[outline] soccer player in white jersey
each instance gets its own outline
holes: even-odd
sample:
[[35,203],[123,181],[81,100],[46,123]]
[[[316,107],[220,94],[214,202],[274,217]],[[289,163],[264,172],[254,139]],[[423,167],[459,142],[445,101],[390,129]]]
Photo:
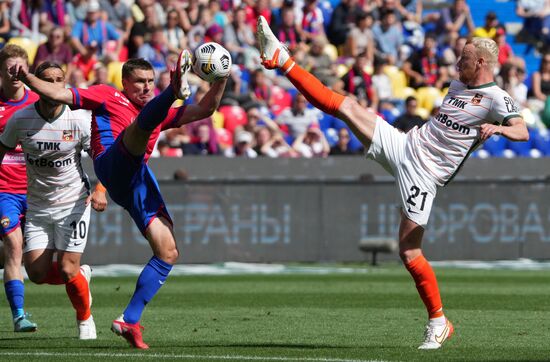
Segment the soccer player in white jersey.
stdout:
[[499,134],[513,141],[525,141],[529,137],[527,129],[512,98],[494,83],[493,72],[498,56],[498,48],[495,42],[489,39],[475,38],[465,46],[457,66],[460,80],[453,81],[445,98],[439,114],[421,128],[415,128],[408,133],[401,133],[372,111],[364,108],[353,99],[336,93],[324,86],[314,77],[296,64],[287,50],[272,33],[266,20],[260,15],[257,28],[258,40],[263,65],[270,69],[279,68],[307,99],[318,108],[344,121],[361,141],[367,151],[367,156],[377,161],[396,178],[401,206],[401,220],[399,230],[399,244],[400,256],[415,282],[418,291],[427,309],[429,319],[420,349],[437,349],[454,333],[453,325],[444,315],[436,278],[434,272],[422,253],[421,247],[424,228],[427,223],[437,188],[445,185],[450,181],[473,150],[494,134]]
[[[27,198],[27,218],[23,259],[30,279],[36,283],[65,284],[66,291],[76,312],[79,339],[96,339],[96,330],[90,308],[91,304],[91,295],[89,287],[91,272],[89,265],[80,265],[81,256],[86,245],[90,215],[90,203],[92,199],[88,179],[81,166],[81,151],[90,149],[91,117],[88,111],[74,111],[64,104],[56,103],[41,97],[37,102],[15,113],[8,122],[0,138],[0,159],[10,150],[21,144],[26,162],[28,179]],[[55,63],[45,62],[38,67],[35,73],[38,78],[52,83],[52,87],[65,88],[65,74],[61,67]],[[98,199],[104,199],[105,195],[96,190],[94,197]],[[103,210],[106,200],[102,207],[93,202],[94,208]],[[53,256],[57,251],[57,262],[53,262]]]

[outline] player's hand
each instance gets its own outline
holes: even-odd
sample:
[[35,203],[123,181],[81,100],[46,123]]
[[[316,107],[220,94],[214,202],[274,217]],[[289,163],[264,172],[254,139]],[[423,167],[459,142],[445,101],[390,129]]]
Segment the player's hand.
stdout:
[[11,80],[21,80],[26,78],[28,74],[28,68],[22,64],[15,64],[8,69],[8,72],[10,76]]
[[88,197],[87,202],[88,205],[91,201],[92,207],[92,208],[98,212],[101,212],[105,210],[108,204],[105,192],[104,192],[96,190]]
[[501,135],[502,133],[502,126],[498,125],[490,124],[482,124],[480,130],[480,137],[482,142],[485,141],[493,135],[495,134],[497,135]]

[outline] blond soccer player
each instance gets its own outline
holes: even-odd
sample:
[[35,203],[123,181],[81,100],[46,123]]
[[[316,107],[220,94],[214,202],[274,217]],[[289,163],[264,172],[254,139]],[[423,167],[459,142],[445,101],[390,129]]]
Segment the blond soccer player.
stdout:
[[527,141],[529,134],[513,98],[495,84],[493,76],[498,57],[498,47],[492,39],[475,38],[466,44],[457,65],[459,79],[452,82],[439,114],[421,128],[415,128],[408,133],[401,133],[372,111],[364,108],[353,99],[336,93],[326,87],[316,78],[296,64],[287,50],[274,35],[264,17],[260,16],[258,20],[257,34],[263,66],[269,69],[279,68],[294,85],[315,107],[344,121],[363,144],[369,157],[378,162],[395,177],[399,192],[401,207],[401,220],[399,230],[399,250],[401,259],[414,280],[419,294],[428,312],[428,319],[424,339],[418,349],[438,349],[454,332],[453,325],[445,316],[435,274],[422,252],[422,239],[438,187],[442,187],[451,181],[471,152],[494,134],[499,134],[513,141]]

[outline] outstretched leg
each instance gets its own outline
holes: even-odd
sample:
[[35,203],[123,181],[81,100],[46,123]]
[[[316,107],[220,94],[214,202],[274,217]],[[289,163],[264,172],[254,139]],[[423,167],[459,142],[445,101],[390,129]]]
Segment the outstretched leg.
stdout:
[[427,310],[429,321],[426,329],[425,342],[418,348],[423,349],[439,349],[446,339],[450,338],[454,330],[453,325],[444,316],[442,304],[437,281],[434,271],[423,255],[421,250],[421,246],[424,229],[414,222],[403,216],[402,217],[399,232],[399,240],[400,256],[410,274],[414,280],[419,294]]
[[263,65],[268,69],[281,69],[294,86],[305,96],[307,100],[317,108],[324,112],[335,116],[344,121],[367,149],[371,144],[378,116],[375,113],[361,106],[354,100],[337,93],[324,86],[318,79],[295,63],[285,46],[277,39],[271,30],[265,18],[261,15],[258,19],[257,30],[258,41]]

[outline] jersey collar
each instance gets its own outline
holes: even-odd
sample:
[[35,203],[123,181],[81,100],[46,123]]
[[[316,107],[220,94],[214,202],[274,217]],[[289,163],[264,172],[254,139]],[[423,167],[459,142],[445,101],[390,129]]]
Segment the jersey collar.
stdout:
[[39,106],[38,108],[38,103],[37,101],[34,105],[36,111],[41,118],[45,121],[49,123],[52,123],[56,121],[60,116],[64,114],[65,111],[67,106],[64,104],[62,109],[58,116],[54,118],[48,118],[43,115],[40,111]]
[[20,100],[16,101],[11,99],[7,99],[3,94],[4,93],[0,93],[0,99],[5,103],[11,106],[18,106],[24,104],[27,100],[29,96],[29,92],[25,87],[24,91],[24,95]]

